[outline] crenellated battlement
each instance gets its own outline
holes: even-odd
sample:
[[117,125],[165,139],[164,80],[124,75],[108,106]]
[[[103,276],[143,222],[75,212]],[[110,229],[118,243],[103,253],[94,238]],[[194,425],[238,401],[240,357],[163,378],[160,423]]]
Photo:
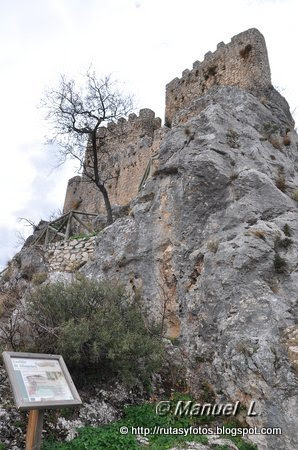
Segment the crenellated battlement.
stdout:
[[[100,172],[104,174],[108,179],[105,185],[108,191],[111,203],[123,206],[130,202],[137,194],[139,185],[147,165],[150,158],[157,150],[160,144],[161,126],[161,118],[155,117],[155,113],[150,109],[141,109],[138,115],[134,114],[130,114],[127,119],[121,118],[115,123],[110,123],[105,127],[99,127],[97,135],[101,152],[101,156],[99,160]],[[69,180],[64,206],[64,213],[77,207],[85,211],[92,212],[104,212],[104,208],[102,196],[96,187],[81,177],[75,177]],[[85,157],[88,163],[88,146]]]
[[[285,100],[272,88],[270,70],[266,46],[263,35],[257,29],[250,29],[233,37],[229,43],[220,42],[215,51],[206,53],[203,62],[195,61],[191,69],[184,69],[181,78],[174,78],[166,87],[165,125],[170,126],[175,125],[199,112],[194,101],[203,95],[214,86],[237,86],[263,98],[267,96],[274,100],[274,96],[278,96],[278,102],[286,104],[284,108],[286,120],[291,120]],[[112,205],[126,205],[137,195],[138,187],[151,156],[157,153],[162,139],[168,127],[161,128],[161,119],[156,117],[154,112],[150,109],[140,109],[139,115],[130,114],[127,119],[121,118],[115,123],[111,123],[99,128],[97,136],[101,150],[99,161],[101,174],[108,175],[105,183]],[[76,177],[70,180],[67,190],[64,208],[64,213],[79,206],[81,210],[89,212],[104,212],[103,199],[97,188],[83,178]],[[86,161],[88,161],[88,146],[86,152]]]
[[159,129],[161,126],[161,119],[155,116],[155,112],[148,108],[144,108],[139,111],[139,115],[134,113],[130,114],[127,119],[123,118],[118,119],[117,123],[113,122],[108,123],[107,126],[103,126],[99,128],[97,133],[98,139],[102,139],[110,142],[116,139],[121,141],[131,140],[131,135],[136,136],[142,137],[145,135],[149,136],[153,136],[155,130]]
[[256,95],[265,88],[271,85],[271,77],[267,51],[265,41],[263,36],[258,30],[253,28],[234,36],[228,44],[221,42],[217,45],[216,51],[206,53],[203,61],[194,61],[192,69],[187,69],[182,72],[182,77],[173,79],[166,87],[166,98],[165,119],[166,125],[171,125],[176,112],[184,108],[196,98],[205,94],[209,89],[215,85],[220,85],[224,86],[229,85],[238,86],[250,91]]

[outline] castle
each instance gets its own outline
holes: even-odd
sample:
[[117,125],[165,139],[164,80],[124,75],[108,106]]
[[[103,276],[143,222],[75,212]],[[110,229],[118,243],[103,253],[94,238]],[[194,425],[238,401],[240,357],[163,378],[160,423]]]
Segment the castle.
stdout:
[[[207,392],[220,403],[240,401],[243,406],[239,418],[246,426],[283,431],[280,435],[270,433],[247,436],[261,449],[297,450],[298,380],[298,331],[297,300],[298,278],[298,138],[287,102],[272,86],[267,53],[264,38],[255,28],[235,36],[228,44],[219,43],[214,53],[207,53],[203,62],[196,61],[191,69],[186,71],[166,85],[165,122],[163,126],[152,110],[146,109],[97,130],[101,151],[99,168],[108,178],[105,185],[114,209],[114,224],[106,227],[106,216],[102,195],[84,176],[72,178],[68,184],[64,208],[66,214],[49,223],[42,223],[11,262],[1,278],[2,298],[8,298],[9,318],[15,334],[7,333],[9,346],[26,323],[11,308],[11,294],[23,298],[41,283],[78,280],[83,276],[96,280],[120,283],[132,299],[137,292],[146,324],[160,324],[161,335],[168,338],[166,361],[174,384],[191,388],[195,398],[204,398]],[[245,412],[256,398],[256,416],[248,416]],[[87,167],[91,152],[88,146],[84,155]],[[21,313],[26,304],[21,300]],[[22,328],[14,327],[18,320]]]
[[[263,35],[256,29],[250,29],[233,37],[229,44],[219,43],[215,52],[208,52],[202,62],[198,61],[194,62],[192,70],[187,69],[183,71],[181,78],[176,78],[166,85],[165,116],[165,126],[161,127],[161,120],[155,117],[155,113],[149,109],[141,109],[138,116],[130,113],[128,120],[120,119],[117,124],[111,123],[107,127],[99,129],[99,133],[105,133],[103,153],[107,153],[113,162],[112,176],[106,186],[112,205],[126,206],[136,196],[145,172],[151,157],[157,154],[164,135],[169,128],[184,122],[192,115],[198,114],[198,106],[194,101],[204,95],[215,86],[237,86],[246,90],[265,101],[278,94],[272,89],[270,70],[266,46]],[[94,213],[104,212],[104,206],[102,196],[96,187],[80,176],[69,179],[64,206],[64,212],[76,209]],[[103,170],[106,163],[105,158],[101,157],[100,165]],[[183,112],[187,106],[188,116]]]

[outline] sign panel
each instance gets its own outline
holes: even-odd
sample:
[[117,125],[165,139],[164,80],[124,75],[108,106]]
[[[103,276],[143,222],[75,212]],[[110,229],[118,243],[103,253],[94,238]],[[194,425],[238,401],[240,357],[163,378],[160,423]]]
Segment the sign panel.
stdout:
[[15,398],[16,406],[20,409],[43,409],[67,406],[74,406],[82,404],[80,398],[61,355],[52,355],[28,353],[4,352],[3,357]]

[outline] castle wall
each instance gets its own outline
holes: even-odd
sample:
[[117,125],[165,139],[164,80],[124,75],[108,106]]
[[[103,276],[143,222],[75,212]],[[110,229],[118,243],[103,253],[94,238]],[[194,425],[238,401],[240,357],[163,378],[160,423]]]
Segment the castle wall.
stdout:
[[218,44],[215,52],[208,52],[205,56],[202,62],[198,61],[194,62],[192,70],[184,70],[181,78],[176,78],[166,85],[166,95],[165,124],[171,125],[176,112],[186,107],[196,98],[204,94],[214,85],[229,85],[238,86],[252,92],[256,95],[265,88],[271,85],[271,79],[269,61],[265,41],[263,36],[257,29],[250,29],[233,37],[230,43],[226,44],[222,42]]
[[63,210],[63,213],[69,212],[70,210],[74,210],[78,209],[80,204],[82,203],[81,192],[81,185],[82,177],[80,176],[76,176],[69,179],[66,192]]
[[[98,131],[98,139],[101,140],[100,144],[101,148],[99,166],[101,173],[107,175],[109,179],[105,183],[110,199],[112,205],[118,205],[123,206],[129,203],[137,194],[139,185],[149,160],[152,155],[158,150],[161,138],[161,119],[155,117],[155,113],[149,109],[141,109],[138,116],[135,114],[130,114],[128,120],[120,119],[117,124],[110,124],[106,127],[101,127]],[[85,177],[75,177],[70,179],[68,184],[64,207],[64,212],[74,209],[79,209],[88,212],[100,213],[105,211],[103,200],[101,194],[93,183],[90,183]],[[88,162],[88,148],[85,155]]]
[[[166,87],[165,125],[175,125],[198,113],[196,106],[189,107],[215,85],[227,85],[238,86],[264,98],[264,94],[271,85],[271,77],[266,45],[263,35],[257,29],[250,29],[233,37],[229,44],[219,43],[215,52],[208,52],[205,56],[203,62],[197,61],[193,64],[193,69],[184,71],[181,78],[174,78]],[[109,195],[111,204],[123,206],[128,204],[137,194],[139,185],[151,156],[157,153],[164,134],[167,127],[161,128],[161,120],[155,117],[155,113],[149,109],[141,109],[139,115],[131,114],[127,120],[123,119],[118,120],[117,124],[112,123],[98,129],[98,138],[101,149],[99,153],[99,167],[102,174],[108,175],[108,179],[104,183]],[[64,212],[74,209],[96,213],[105,213],[105,209],[102,196],[94,184],[84,177],[74,177],[69,180],[64,207]],[[86,156],[86,162],[89,156],[87,147]],[[188,113],[183,112],[187,107]]]

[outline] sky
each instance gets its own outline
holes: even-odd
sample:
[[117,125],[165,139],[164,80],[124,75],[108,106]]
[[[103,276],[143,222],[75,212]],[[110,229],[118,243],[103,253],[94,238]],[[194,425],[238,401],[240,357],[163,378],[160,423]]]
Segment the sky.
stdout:
[[217,43],[223,41],[228,44],[232,36],[249,28],[256,27],[265,35],[271,68],[273,84],[288,100],[292,112],[298,111],[298,93],[296,87],[296,59],[298,0],[79,0],[0,0],[0,205],[0,270],[18,250],[17,233],[28,234],[30,230],[17,220],[22,216],[37,223],[62,208],[68,179],[76,174],[76,167],[72,161],[58,168],[55,148],[45,144],[49,129],[42,110],[38,107],[47,87],[55,86],[61,74],[74,78],[84,74],[91,63],[98,76],[110,74],[121,83],[123,90],[134,95],[138,109],[146,107],[153,109],[158,117],[164,118],[165,85],[187,68],[191,68],[194,61],[201,60],[208,51],[215,51]]

